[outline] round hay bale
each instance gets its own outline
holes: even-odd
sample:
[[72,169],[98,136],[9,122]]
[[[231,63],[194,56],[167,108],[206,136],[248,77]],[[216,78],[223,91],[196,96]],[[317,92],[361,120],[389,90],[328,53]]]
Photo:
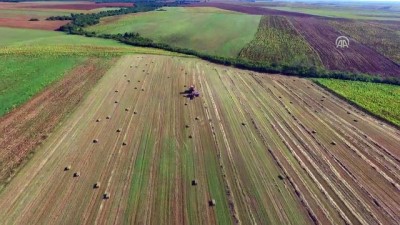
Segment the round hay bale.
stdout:
[[351,112],[347,111],[347,114],[351,114]]
[[312,132],[313,134],[318,133],[314,130],[312,130]]
[[144,91],[144,89],[141,90]]
[[106,119],[110,119],[111,117],[112,116],[107,116]]
[[358,122],[358,120],[356,119],[352,120],[355,122]]
[[292,100],[291,102],[290,100],[290,104],[293,104]]
[[102,120],[98,118],[97,120],[96,118],[96,122],[100,122]]
[[137,114],[136,110],[135,112],[134,110],[134,114]]
[[125,108],[125,111],[129,111],[129,108]]
[[138,83],[140,83],[140,80],[138,80]]
[[246,123],[242,122],[241,124],[244,126],[246,126]]
[[284,178],[284,176],[280,174],[279,176],[278,174],[278,178],[281,180],[285,179]]
[[94,189],[98,189],[100,186],[100,182],[96,182],[93,186]]
[[118,103],[117,99],[115,102],[116,103]]
[[[126,73],[124,76],[125,77],[127,77]],[[131,67],[132,69],[132,66]]]
[[98,143],[98,139],[94,139],[93,142],[94,143]]
[[215,199],[211,199],[209,202],[209,206],[215,206],[216,204],[216,203]]
[[69,165],[64,168],[65,171],[69,171],[71,169],[71,165]]
[[106,191],[103,195],[103,199],[109,199],[110,198],[110,194],[107,192]]
[[331,145],[336,145],[336,143],[337,142],[333,141],[332,140]]
[[189,128],[189,125],[185,125],[186,128]]
[[186,87],[186,85],[183,86]]
[[123,142],[122,145],[125,146],[128,144],[125,142]]
[[198,183],[199,182],[195,179],[193,180],[192,181],[192,186],[196,186]]
[[199,117],[195,117],[195,120],[199,120]]
[[130,79],[128,79],[127,82],[130,82]]
[[73,175],[73,177],[80,177],[80,172],[75,172]]
[[185,103],[183,104],[186,106],[189,104]]
[[117,93],[120,91],[116,90],[114,91]]
[[192,137],[192,135],[187,136],[191,139]]
[[282,98],[280,95],[278,98]]
[[119,133],[120,131],[121,133],[122,128],[118,128],[116,131]]
[[319,100],[322,101],[324,101],[324,99]]

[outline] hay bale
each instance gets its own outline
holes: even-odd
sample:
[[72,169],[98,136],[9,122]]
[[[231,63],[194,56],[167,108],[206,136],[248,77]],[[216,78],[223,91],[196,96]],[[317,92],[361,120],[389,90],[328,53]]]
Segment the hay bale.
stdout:
[[324,101],[324,99],[319,100],[322,101]]
[[117,99],[115,102],[116,103],[118,103]]
[[98,139],[94,139],[93,142],[94,143],[98,143]]
[[314,130],[312,130],[312,132],[313,134],[318,133]]
[[358,122],[358,120],[356,119],[352,120],[355,122]]
[[141,90],[144,91],[144,89]]
[[137,114],[136,110],[135,112],[134,110],[134,114]]
[[186,87],[186,85],[183,86]]
[[192,186],[196,186],[198,183],[199,182],[195,179],[193,180],[192,181]]
[[186,128],[189,128],[189,125],[185,125]]
[[[126,73],[124,76],[125,77],[127,77]],[[132,69],[132,66],[131,67]]]
[[125,111],[129,111],[129,108],[125,108]]
[[100,187],[100,182],[96,182],[93,186],[94,189],[96,189]]
[[110,193],[106,192],[103,194],[103,199],[109,199],[110,197]]
[[183,104],[186,106],[189,104],[185,103]]
[[111,117],[112,116],[107,116],[106,119],[110,119]]
[[137,88],[138,87],[134,87],[135,91]]
[[117,93],[120,91],[116,90],[114,91]]
[[209,206],[215,206],[216,204],[216,203],[215,199],[211,199],[209,202]]
[[290,100],[290,104],[293,104],[292,100],[291,102]]
[[128,144],[125,142],[123,142],[122,145],[125,146]]
[[331,145],[336,145],[336,143],[337,142],[333,141],[332,140]]
[[138,80],[138,83],[140,83],[140,80]]
[[278,174],[278,178],[281,180],[284,180],[286,178],[284,176],[280,174],[279,176]]
[[127,82],[130,82],[130,79],[128,79]]
[[347,114],[351,114],[351,112],[347,111]]
[[241,124],[244,126],[246,126],[246,123],[242,122]]
[[116,131],[119,133],[120,131],[121,133],[122,128],[118,128]]
[[80,172],[75,172],[73,175],[73,177],[80,177]]
[[195,120],[199,120],[199,117],[195,117]]
[[191,139],[192,137],[192,135],[187,136]]
[[98,118],[96,121],[96,122],[100,122],[102,120]]
[[71,165],[69,165],[64,168],[65,171],[69,171],[71,169]]

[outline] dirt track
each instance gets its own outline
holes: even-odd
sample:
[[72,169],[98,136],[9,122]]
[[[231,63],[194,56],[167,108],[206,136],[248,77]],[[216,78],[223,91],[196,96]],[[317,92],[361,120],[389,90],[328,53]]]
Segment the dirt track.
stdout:
[[[201,60],[147,55],[123,57],[110,71],[71,117],[42,147],[27,165],[0,195],[0,223],[74,224],[113,223],[155,224],[228,224],[236,222],[243,224],[394,224],[400,220],[400,131],[365,115],[306,80],[272,75],[268,76],[206,63]],[[190,101],[178,94],[190,83],[195,83],[201,94],[200,98]],[[105,191],[110,192],[110,199],[105,200],[101,197]],[[209,199],[216,199],[216,207],[208,206]],[[102,183],[99,189],[93,189],[93,184],[98,181]],[[197,179],[199,185],[191,186],[192,179]],[[80,177],[72,177],[77,170],[81,173]],[[71,170],[63,171],[66,165],[71,165]]]

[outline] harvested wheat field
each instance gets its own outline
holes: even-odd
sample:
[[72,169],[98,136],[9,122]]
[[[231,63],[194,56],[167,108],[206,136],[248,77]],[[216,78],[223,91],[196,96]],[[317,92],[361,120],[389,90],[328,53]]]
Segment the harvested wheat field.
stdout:
[[[400,219],[400,131],[359,111],[305,79],[255,73],[207,63],[198,59],[147,55],[135,55],[122,57],[103,78],[65,123],[39,148],[33,157],[0,194],[0,224],[255,224],[396,224]],[[201,96],[191,101],[179,94],[194,83]]]

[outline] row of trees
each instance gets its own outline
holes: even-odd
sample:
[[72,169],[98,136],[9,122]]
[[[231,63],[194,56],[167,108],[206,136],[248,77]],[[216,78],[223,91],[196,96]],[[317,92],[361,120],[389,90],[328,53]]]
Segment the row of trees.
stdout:
[[149,4],[142,4],[132,8],[127,8],[118,10],[108,11],[91,14],[71,14],[72,22],[60,28],[60,30],[70,34],[83,35],[89,37],[95,37],[107,39],[112,39],[130,45],[156,48],[179,53],[195,56],[211,62],[259,72],[278,73],[285,75],[291,75],[303,77],[322,78],[334,78],[348,80],[352,80],[372,82],[393,84],[400,85],[400,79],[393,77],[386,77],[374,76],[366,74],[337,71],[332,71],[316,67],[296,66],[271,64],[266,62],[256,62],[238,58],[230,58],[217,56],[199,52],[189,49],[171,46],[163,43],[157,43],[150,39],[142,37],[137,33],[113,34],[98,34],[94,32],[89,32],[84,30],[85,27],[97,24],[102,17],[111,16],[154,10],[162,6],[155,3],[151,3]]

